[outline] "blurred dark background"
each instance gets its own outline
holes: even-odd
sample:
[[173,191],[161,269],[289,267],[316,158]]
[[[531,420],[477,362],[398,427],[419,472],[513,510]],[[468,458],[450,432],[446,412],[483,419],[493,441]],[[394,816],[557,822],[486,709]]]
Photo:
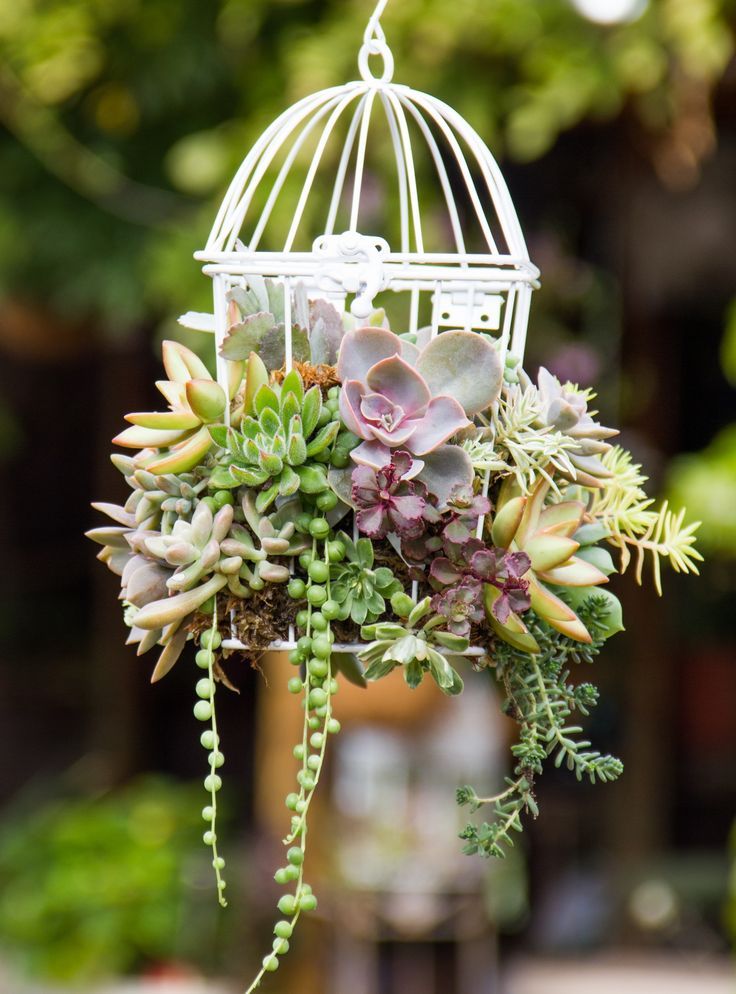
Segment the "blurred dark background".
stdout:
[[[0,513],[3,537],[0,600],[0,956],[10,975],[75,986],[112,975],[236,975],[259,950],[249,946],[271,913],[258,897],[275,852],[258,798],[262,679],[246,667],[230,669],[241,695],[220,695],[227,768],[225,803],[233,859],[231,907],[223,924],[209,892],[206,854],[200,853],[197,786],[204,769],[191,710],[193,670],[189,659],[151,689],[148,663],[126,648],[115,579],[102,568],[81,533],[93,523],[90,499],[118,500],[123,487],[107,456],[125,411],[153,409],[160,338],[185,335],[174,323],[183,310],[210,310],[210,285],[194,262],[231,176],[258,133],[288,104],[306,93],[350,79],[370,4],[298,0],[31,0],[0,6]],[[611,644],[596,668],[603,699],[590,724],[595,743],[625,759],[625,775],[617,784],[590,788],[551,768],[539,784],[541,818],[528,826],[511,869],[491,870],[488,943],[500,932],[501,964],[636,951],[702,970],[692,989],[704,992],[710,962],[720,971],[734,939],[729,838],[736,805],[736,426],[736,80],[734,3],[717,0],[401,0],[382,19],[401,80],[447,100],[475,126],[501,163],[544,286],[533,299],[527,366],[543,363],[563,377],[599,384],[602,421],[622,426],[622,438],[651,476],[653,490],[702,518],[702,578],[666,575],[664,601],[626,575],[618,584],[628,630]],[[421,934],[409,948],[413,965],[396,991],[424,991]],[[308,944],[332,928],[326,919],[294,954],[304,971],[299,991],[324,990],[308,976]],[[511,982],[510,994],[536,991],[532,975]],[[375,994],[389,994],[397,980],[384,979]]]

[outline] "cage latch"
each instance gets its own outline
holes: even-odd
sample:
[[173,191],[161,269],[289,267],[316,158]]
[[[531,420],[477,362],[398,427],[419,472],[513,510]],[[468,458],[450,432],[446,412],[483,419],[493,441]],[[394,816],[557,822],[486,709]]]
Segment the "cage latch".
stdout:
[[337,290],[354,295],[350,310],[356,318],[367,319],[373,308],[373,299],[386,285],[382,258],[389,250],[388,244],[383,238],[363,235],[357,232],[350,231],[337,235],[324,235],[314,241],[313,251],[325,260],[317,269],[316,277],[317,287],[332,294]]

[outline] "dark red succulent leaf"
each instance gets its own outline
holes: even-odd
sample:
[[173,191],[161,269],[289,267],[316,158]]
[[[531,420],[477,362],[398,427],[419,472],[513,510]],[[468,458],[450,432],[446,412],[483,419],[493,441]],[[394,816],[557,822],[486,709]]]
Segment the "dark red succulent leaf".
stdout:
[[352,497],[359,510],[356,515],[356,523],[360,531],[372,538],[383,538],[391,532],[408,539],[418,537],[425,530],[424,517],[428,504],[424,497],[417,493],[415,483],[402,479],[410,469],[413,461],[409,453],[402,450],[392,453],[391,462],[378,470],[362,465],[357,466],[352,473]]
[[531,560],[527,553],[521,551],[516,552],[507,553],[505,557],[505,564],[506,570],[509,576],[515,579],[520,579],[531,567]]
[[430,578],[434,580],[443,587],[450,585],[457,582],[461,579],[463,574],[459,571],[447,557],[438,557],[433,560],[430,567]]
[[491,502],[487,497],[474,493],[472,486],[467,484],[458,484],[451,492],[447,500],[448,507],[461,518],[477,518],[489,513],[491,509]]
[[475,582],[465,583],[465,582],[435,595],[432,601],[433,610],[447,619],[449,630],[458,635],[465,636],[469,634],[472,623],[480,623],[484,617],[481,595],[482,587],[480,583]]

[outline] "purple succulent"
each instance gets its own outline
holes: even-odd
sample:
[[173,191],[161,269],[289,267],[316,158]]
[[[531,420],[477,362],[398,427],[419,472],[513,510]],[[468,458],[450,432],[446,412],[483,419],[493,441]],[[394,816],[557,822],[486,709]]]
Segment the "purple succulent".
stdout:
[[481,623],[484,618],[484,611],[477,589],[461,584],[458,586],[449,588],[434,597],[432,603],[433,610],[447,619],[447,627],[453,633],[464,637],[469,634],[472,623]]
[[424,528],[424,517],[431,506],[417,490],[417,485],[406,478],[412,467],[412,457],[407,451],[398,451],[391,456],[388,464],[377,470],[361,464],[355,468],[352,475],[352,497],[357,508],[356,521],[359,530],[371,538],[383,538],[390,532],[406,538],[419,536]]
[[529,583],[522,578],[531,566],[531,560],[525,552],[511,552],[497,547],[488,547],[479,539],[471,538],[461,542],[453,541],[452,525],[446,529],[444,546],[446,555],[435,558],[430,566],[430,582],[435,589],[441,591],[445,588],[461,586],[472,591],[480,605],[483,584],[491,584],[501,592],[491,608],[499,623],[505,623],[512,612],[518,614],[530,608]]
[[474,493],[472,486],[462,483],[454,487],[447,500],[447,508],[456,514],[458,518],[477,518],[489,513],[491,509],[491,502],[487,497]]
[[[340,396],[340,414],[347,428],[364,441],[351,452],[353,460],[378,470],[389,462],[391,449],[400,448],[417,458],[434,452],[453,435],[470,424],[467,417],[491,405],[498,395],[502,376],[500,359],[494,348],[481,336],[470,332],[448,331],[431,339],[422,350],[385,329],[366,327],[348,333],[342,340],[337,369],[342,385]],[[422,459],[414,458],[409,476],[416,476],[424,466]]]

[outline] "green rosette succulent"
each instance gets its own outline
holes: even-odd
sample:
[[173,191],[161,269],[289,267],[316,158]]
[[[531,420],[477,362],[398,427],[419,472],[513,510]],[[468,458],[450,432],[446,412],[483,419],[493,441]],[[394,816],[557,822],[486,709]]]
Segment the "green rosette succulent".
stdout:
[[355,543],[342,531],[339,536],[345,547],[345,557],[341,562],[330,565],[331,587],[331,598],[340,605],[339,620],[350,619],[357,624],[372,623],[386,611],[386,599],[404,588],[389,567],[380,566],[374,569],[374,549],[370,538],[359,538]]
[[210,427],[212,439],[225,451],[211,477],[210,486],[218,488],[232,488],[243,486],[259,490],[254,504],[259,514],[271,506],[278,497],[288,497],[297,493],[318,494],[328,489],[326,468],[317,460],[334,442],[340,429],[339,420],[323,407],[320,388],[315,385],[305,392],[302,378],[295,369],[285,376],[281,386],[261,384],[238,430],[221,425]]

